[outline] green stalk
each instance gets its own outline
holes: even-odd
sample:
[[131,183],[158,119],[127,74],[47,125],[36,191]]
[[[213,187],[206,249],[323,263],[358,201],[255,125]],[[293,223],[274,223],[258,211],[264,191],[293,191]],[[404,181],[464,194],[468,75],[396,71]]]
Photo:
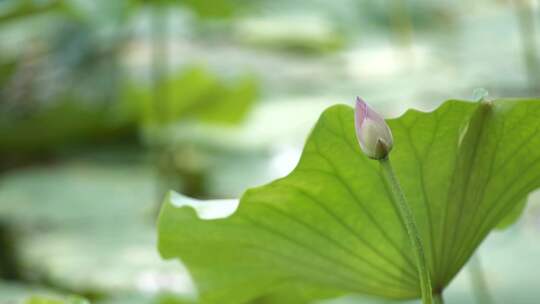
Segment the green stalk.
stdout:
[[[383,173],[391,189],[397,209],[407,231],[408,236],[412,245],[417,263],[417,268],[420,280],[422,300],[423,304],[432,304],[433,302],[431,286],[430,273],[426,261],[421,238],[412,212],[399,183],[391,164],[389,157],[379,160],[383,171]],[[437,303],[442,303],[442,299],[439,294],[435,296]]]
[[169,94],[167,87],[164,83],[168,74],[169,55],[168,46],[168,16],[166,4],[157,3],[153,5],[152,9],[151,24],[151,39],[152,43],[151,54],[151,74],[153,90],[153,109],[151,122],[161,124],[165,122],[169,123],[169,99],[168,101]]
[[395,33],[397,39],[400,45],[409,49],[412,47],[413,33],[413,26],[411,17],[406,2],[403,0],[392,0],[391,2],[390,21]]
[[538,51],[537,44],[537,35],[535,25],[535,18],[533,4],[531,0],[514,0],[514,2],[519,29],[522,46],[522,51],[530,89],[532,94],[540,92],[540,62],[537,56]]
[[480,304],[490,304],[494,302],[490,294],[484,274],[483,270],[478,253],[476,253],[472,258],[469,267],[469,271],[474,294],[476,299],[476,302]]
[[[146,119],[144,127],[162,125],[169,122],[168,111],[169,104],[167,87],[164,83],[168,74],[169,55],[168,48],[168,17],[166,4],[156,3],[151,6],[151,30],[150,34],[151,44],[151,65],[150,67],[152,88],[151,107]],[[171,166],[170,163],[166,162],[169,158],[169,153],[161,143],[157,144],[151,142],[150,149],[154,160],[157,180],[157,196],[159,197],[169,189],[173,179],[168,171]],[[160,199],[157,199],[154,213],[156,220],[161,206]],[[179,187],[171,187],[176,190]]]
[[437,304],[444,304],[444,301],[442,297],[442,294],[435,294],[433,300],[434,298],[434,303]]

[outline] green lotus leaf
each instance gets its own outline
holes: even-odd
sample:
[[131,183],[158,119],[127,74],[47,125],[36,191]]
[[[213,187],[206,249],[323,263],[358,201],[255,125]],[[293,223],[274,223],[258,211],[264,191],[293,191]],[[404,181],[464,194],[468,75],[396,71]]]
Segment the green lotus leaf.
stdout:
[[499,230],[504,230],[508,228],[516,222],[520,217],[523,213],[527,204],[527,197],[525,197],[508,212],[497,225],[495,228]]
[[[159,250],[163,258],[178,258],[187,265],[197,285],[202,303],[245,303],[286,291],[292,294],[305,294],[304,300],[334,296],[341,293],[360,293],[394,299],[411,299],[420,297],[420,287],[412,249],[377,161],[368,159],[360,150],[355,137],[352,107],[338,104],[326,110],[320,118],[307,141],[299,164],[289,175],[264,186],[248,190],[242,197],[238,206],[233,202],[214,201],[197,203],[173,193],[166,198],[159,219]],[[540,100],[505,100],[477,103],[451,100],[428,114],[411,109],[401,117],[387,121],[393,132],[395,144],[390,157],[415,216],[423,240],[434,292],[439,294],[456,275],[490,231],[513,212],[532,190],[540,186]],[[220,215],[210,212],[213,208],[223,209],[225,213]]]

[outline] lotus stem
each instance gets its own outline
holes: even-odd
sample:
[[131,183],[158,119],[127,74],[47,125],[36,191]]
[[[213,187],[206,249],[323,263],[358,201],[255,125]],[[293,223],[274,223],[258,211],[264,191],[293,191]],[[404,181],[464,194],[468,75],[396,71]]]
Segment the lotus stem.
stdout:
[[168,75],[169,54],[168,45],[168,13],[166,4],[157,3],[152,7],[151,26],[151,39],[152,43],[151,56],[151,74],[153,90],[153,112],[151,118],[153,123],[157,123],[170,122],[169,111],[169,93],[166,85],[164,85],[165,80]]
[[390,20],[394,30],[397,37],[398,43],[402,46],[410,49],[412,47],[413,33],[413,25],[409,10],[407,3],[403,0],[394,0],[390,3],[392,4],[390,15]]
[[443,301],[442,293],[437,293],[439,294],[435,294],[433,300],[434,298],[434,303],[437,304],[444,304],[444,299]]
[[473,292],[477,303],[482,304],[490,304],[494,303],[490,293],[481,263],[481,261],[478,252],[472,258],[469,267],[469,272],[473,289]]
[[531,93],[538,93],[540,90],[540,62],[537,56],[538,51],[537,44],[537,35],[535,25],[535,15],[532,0],[514,0],[514,4],[518,23],[522,47],[523,56]]
[[[387,157],[379,160],[381,165],[384,176],[391,189],[394,199],[393,201],[396,206],[400,216],[403,222],[414,251],[415,258],[416,258],[418,274],[419,274],[422,299],[423,304],[429,304],[434,303],[433,298],[431,284],[430,273],[426,262],[425,255],[420,234],[417,227],[413,214],[393,169],[389,157]],[[436,303],[442,303],[442,297],[435,295]]]

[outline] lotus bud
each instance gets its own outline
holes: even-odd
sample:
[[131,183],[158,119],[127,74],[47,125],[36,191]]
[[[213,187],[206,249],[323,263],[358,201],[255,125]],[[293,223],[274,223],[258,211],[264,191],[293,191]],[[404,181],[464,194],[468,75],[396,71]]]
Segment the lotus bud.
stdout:
[[381,116],[370,108],[368,106],[361,98],[357,97],[356,101],[355,116],[355,124],[357,139],[362,151],[369,157],[373,159],[385,159],[393,147],[393,138],[389,127]]

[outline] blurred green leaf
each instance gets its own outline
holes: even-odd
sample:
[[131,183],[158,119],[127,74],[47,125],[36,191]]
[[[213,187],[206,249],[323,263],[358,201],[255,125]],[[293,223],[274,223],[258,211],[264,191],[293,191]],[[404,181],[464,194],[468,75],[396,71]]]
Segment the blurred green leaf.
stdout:
[[15,61],[3,62],[0,60],[0,88],[3,87],[15,70],[16,68],[16,63]]
[[61,0],[40,1],[28,0],[17,0],[15,1],[5,1],[4,3],[0,3],[0,23],[6,22],[42,13],[50,12],[50,11],[61,8],[63,5],[63,1]]
[[193,10],[198,16],[203,18],[230,17],[235,11],[238,6],[238,1],[232,0],[182,0],[176,2]]
[[191,10],[198,18],[205,19],[228,18],[233,16],[241,10],[239,9],[254,4],[239,0],[135,0],[132,4],[137,5],[140,3],[147,3],[155,5],[179,5],[184,8]]
[[87,105],[81,102],[75,102],[68,98],[50,107],[32,114],[28,117],[14,119],[5,112],[0,123],[0,151],[14,151],[25,152],[54,150],[63,146],[95,141],[105,140],[110,137],[122,136],[130,132],[134,122],[128,113],[118,113],[123,110],[120,105],[108,106],[101,106]]
[[246,76],[228,86],[221,85],[216,87],[216,91],[213,102],[202,103],[200,108],[196,111],[199,118],[203,121],[211,123],[220,123],[233,125],[241,122],[246,116],[251,108],[253,103],[258,96],[258,83],[254,77]]
[[[180,258],[188,267],[198,286],[202,303],[242,303],[271,294],[279,287],[295,285],[315,288],[326,296],[337,293],[362,293],[397,299],[417,298],[419,294],[418,278],[411,248],[376,161],[368,159],[359,149],[354,132],[353,109],[339,104],[325,111],[308,139],[300,162],[291,174],[268,185],[249,190],[244,195],[237,210],[232,215],[210,220],[199,219],[201,210],[188,208],[184,200],[171,193],[166,199],[159,220],[159,249],[163,258]],[[492,229],[532,191],[540,185],[540,138],[536,136],[540,127],[540,100],[501,100],[490,103],[447,102],[433,112],[426,113],[410,110],[400,118],[388,120],[395,137],[395,148],[391,155],[396,171],[416,217],[423,239],[434,290],[441,293]],[[217,209],[223,205],[214,203]]]
[[258,96],[258,83],[254,77],[248,76],[229,82],[224,81],[206,70],[198,67],[191,67],[164,81],[157,89],[166,91],[167,100],[155,100],[152,89],[147,86],[126,85],[122,90],[122,95],[118,102],[93,104],[79,97],[74,91],[61,96],[51,105],[21,117],[11,115],[9,111],[4,112],[0,121],[0,151],[14,151],[25,152],[48,151],[60,149],[66,146],[106,141],[112,138],[128,137],[134,135],[137,124],[150,125],[165,125],[186,119],[197,120],[211,124],[235,125],[243,120]]
[[300,53],[305,55],[310,54],[318,54],[331,52],[342,48],[345,44],[345,38],[342,32],[326,19],[314,17],[274,17],[266,17],[248,18],[241,20],[236,23],[236,36],[239,41],[262,48],[267,48]]
[[88,304],[90,303],[86,300],[82,298],[73,296],[72,297],[62,298],[57,298],[42,296],[32,296],[25,301],[25,304]]
[[140,119],[145,124],[167,124],[176,122],[183,119],[193,119],[216,124],[236,124],[242,121],[258,96],[258,83],[254,77],[247,76],[231,82],[227,82],[219,78],[202,67],[190,67],[168,78],[154,89],[163,93],[159,96],[165,96],[166,100],[156,100],[155,93],[151,88],[129,85],[126,89],[124,99],[140,105]]

